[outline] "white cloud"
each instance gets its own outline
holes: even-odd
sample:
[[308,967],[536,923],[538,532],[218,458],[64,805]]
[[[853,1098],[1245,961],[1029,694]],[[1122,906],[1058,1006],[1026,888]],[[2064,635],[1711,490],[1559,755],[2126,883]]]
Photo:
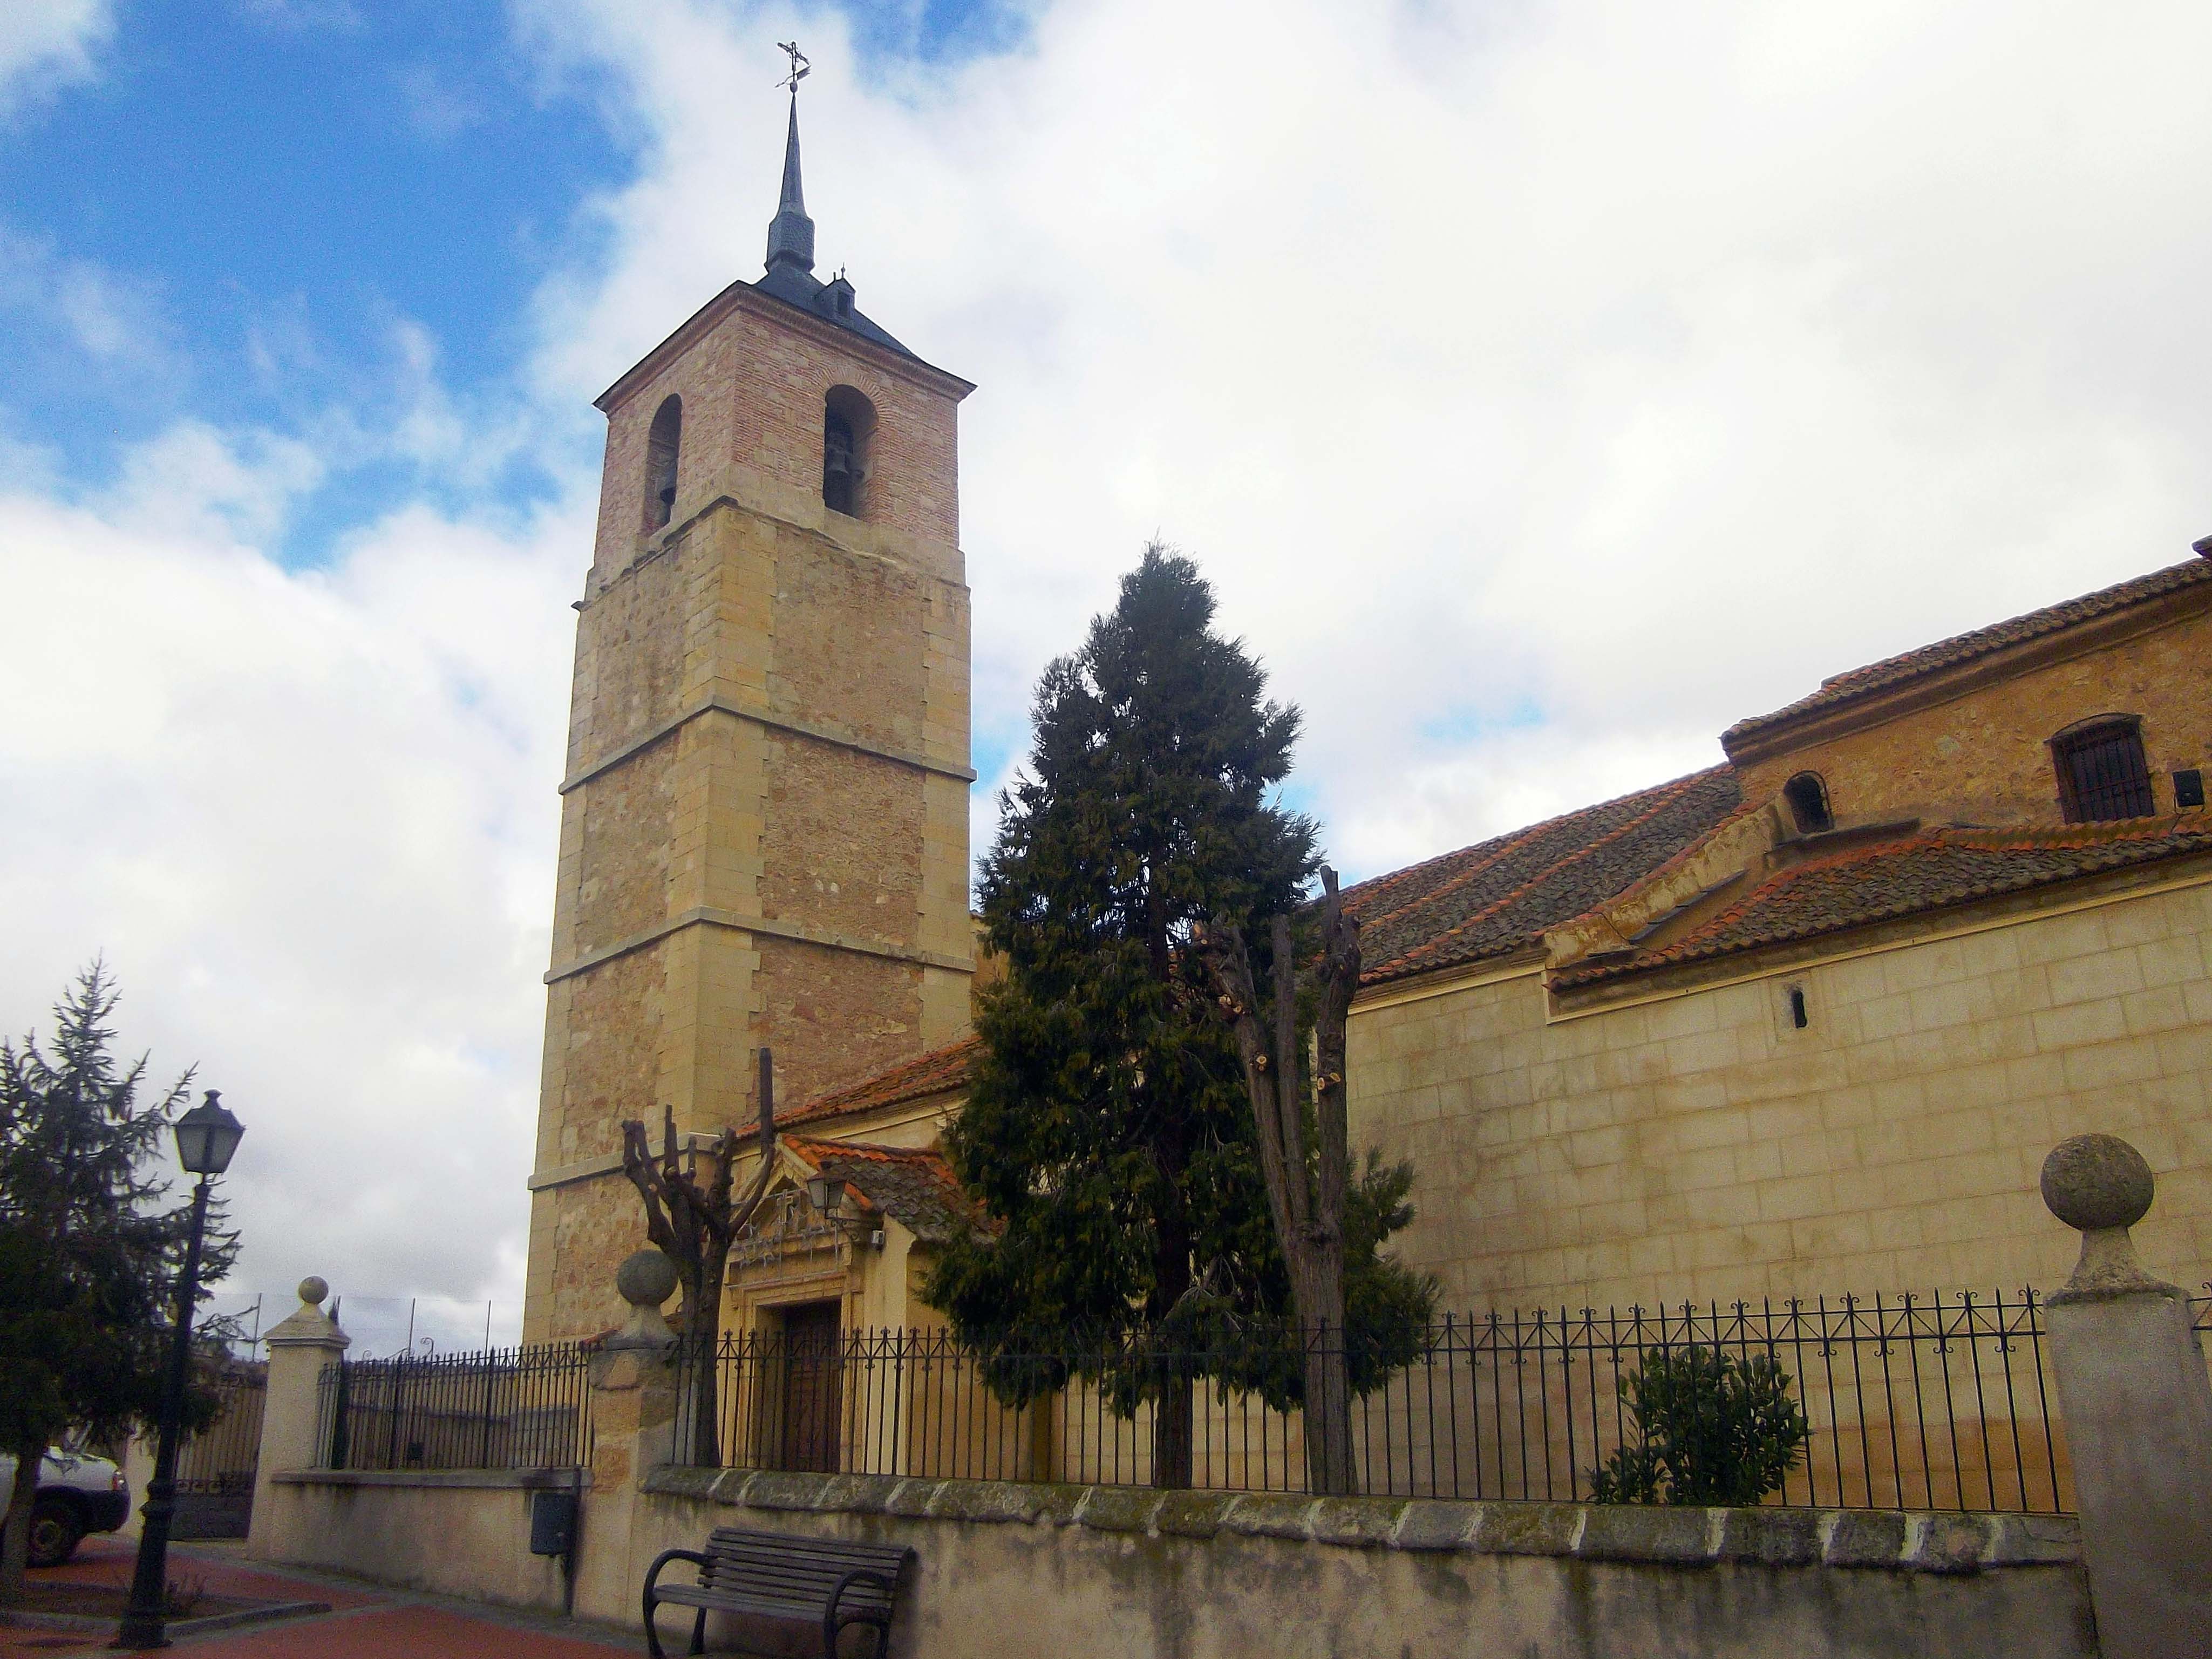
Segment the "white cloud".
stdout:
[[88,511],[20,494],[0,498],[11,601],[0,629],[0,795],[10,802],[0,896],[11,934],[0,986],[19,1015],[41,1008],[77,966],[103,950],[124,986],[123,1036],[172,1070],[194,1060],[249,1125],[249,1140],[228,1185],[250,1245],[240,1282],[272,1290],[315,1270],[345,1289],[512,1297],[531,1140],[562,733],[568,611],[588,515],[554,513],[509,536],[412,507],[366,527],[325,570],[287,571],[258,550],[302,464],[291,445],[244,446],[187,428],[140,456],[118,507]]
[[36,331],[57,336],[99,370],[120,376],[174,378],[179,366],[155,283],[120,275],[94,262],[63,255],[46,240],[18,234],[0,222],[0,308],[17,314],[16,331]]
[[17,3],[0,8],[0,118],[65,85],[88,78],[94,73],[93,53],[113,32],[110,0],[21,0]]
[[416,137],[432,147],[443,145],[484,121],[487,112],[477,98],[428,64],[410,64],[395,74],[394,81],[405,120]]
[[[963,412],[963,504],[976,610],[978,725],[1018,720],[1042,657],[1069,645],[1156,529],[1202,559],[1225,607],[1309,715],[1302,775],[1348,869],[1384,867],[1717,758],[1718,730],[1861,661],[2185,556],[2196,521],[2212,330],[2194,296],[2212,240],[2188,66],[2212,40],[2212,16],[2179,3],[2115,16],[2001,7],[1442,8],[1075,0],[1041,11],[1019,49],[956,70],[862,86],[823,18],[692,3],[654,11],[584,2],[528,8],[545,40],[617,67],[652,137],[639,179],[601,206],[619,251],[609,268],[546,291],[546,395],[588,397],[727,277],[757,269],[782,111],[758,70],[787,24],[817,37],[803,106],[809,192],[826,264],[849,263],[864,307],[921,352],[981,383]],[[1542,716],[1534,738],[1503,717],[1529,708]]]
[[[514,0],[550,84],[580,65],[637,154],[635,178],[586,206],[596,258],[544,284],[526,395],[507,406],[447,393],[433,338],[398,324],[396,414],[330,416],[292,439],[181,425],[137,455],[113,490],[78,505],[25,482],[0,507],[10,604],[0,625],[0,786],[17,821],[0,850],[0,1005],[35,1009],[98,947],[124,975],[127,1035],[169,1064],[197,1057],[254,1127],[237,1185],[258,1287],[319,1270],[353,1292],[508,1293],[519,1276],[571,621],[596,475],[569,478],[562,506],[517,526],[402,506],[360,529],[326,571],[288,571],[269,556],[303,492],[367,450],[425,469],[463,500],[535,434],[574,431],[594,394],[728,279],[757,272],[783,130],[772,41],[801,29],[817,64],[804,98],[808,189],[826,267],[848,263],[864,307],[923,355],[981,383],[963,414],[963,506],[975,607],[978,737],[1007,744],[1043,658],[1069,647],[1155,531],[1195,554],[1309,725],[1300,778],[1346,872],[1364,874],[1707,763],[1729,720],[1788,702],[1832,671],[2181,557],[2204,522],[2212,178],[2194,111],[2212,15],[2179,2],[2120,13],[1996,5],[1470,6],[1060,0],[1003,57],[945,70],[854,70],[833,16],[696,0]],[[280,317],[255,342],[270,377],[299,351]]]

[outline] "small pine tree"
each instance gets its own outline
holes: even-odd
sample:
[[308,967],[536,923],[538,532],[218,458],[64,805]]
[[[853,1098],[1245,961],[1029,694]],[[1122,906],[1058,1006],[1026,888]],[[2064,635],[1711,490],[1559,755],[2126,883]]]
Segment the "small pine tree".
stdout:
[[[1213,633],[1214,597],[1192,562],[1154,544],[1122,582],[1116,608],[1094,620],[1083,648],[1047,667],[1034,702],[1035,745],[1029,769],[1003,795],[1001,830],[981,866],[979,899],[988,942],[1006,963],[1006,979],[981,1000],[976,1024],[983,1042],[967,1104],[945,1139],[955,1169],[999,1225],[993,1239],[957,1243],[937,1263],[927,1289],[1001,1397],[1018,1404],[1085,1374],[1124,1414],[1153,1405],[1152,1478],[1163,1486],[1189,1484],[1195,1382],[1201,1377],[1294,1400],[1299,1369],[1285,1329],[1288,1279],[1273,1237],[1239,1059],[1193,945],[1194,924],[1292,910],[1316,867],[1314,823],[1270,799],[1288,773],[1300,718],[1295,709],[1265,700],[1265,673],[1239,644]],[[1424,1303],[1425,1286],[1373,1250],[1407,1215],[1401,1173],[1373,1169],[1357,1195],[1364,1255],[1346,1279],[1364,1313]]]
[[[177,1283],[187,1239],[190,1206],[163,1208],[167,1183],[158,1172],[169,1120],[185,1100],[190,1072],[159,1097],[141,1101],[148,1060],[118,1065],[109,1020],[118,997],[103,965],[94,963],[57,1005],[51,1050],[27,1035],[20,1048],[0,1041],[0,1443],[19,1460],[15,1497],[0,1547],[0,1605],[21,1596],[33,1494],[45,1449],[69,1429],[110,1441],[157,1419]],[[203,1258],[203,1285],[220,1281],[236,1257],[237,1238],[211,1225]],[[187,1423],[204,1422],[215,1407],[212,1394],[196,1389],[187,1402]]]

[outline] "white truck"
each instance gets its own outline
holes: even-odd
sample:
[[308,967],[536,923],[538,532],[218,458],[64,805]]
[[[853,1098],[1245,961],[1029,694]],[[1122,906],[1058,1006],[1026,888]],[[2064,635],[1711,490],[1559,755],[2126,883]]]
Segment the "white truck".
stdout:
[[[68,1560],[86,1533],[114,1531],[121,1526],[129,1510],[130,1489],[123,1471],[110,1460],[86,1452],[52,1447],[43,1459],[32,1513],[28,1560],[33,1567],[57,1566]],[[18,1462],[13,1455],[0,1454],[0,1517],[3,1517],[11,1498]]]

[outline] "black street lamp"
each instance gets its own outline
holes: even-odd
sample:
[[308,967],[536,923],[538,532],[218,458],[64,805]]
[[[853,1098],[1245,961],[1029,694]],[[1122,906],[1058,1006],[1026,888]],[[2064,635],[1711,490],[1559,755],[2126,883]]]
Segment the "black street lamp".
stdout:
[[211,1180],[227,1170],[244,1133],[244,1126],[221,1104],[218,1091],[208,1091],[203,1103],[184,1114],[173,1126],[179,1163],[186,1173],[199,1176],[193,1200],[188,1246],[178,1289],[174,1328],[161,1405],[155,1468],[149,1484],[130,1601],[113,1647],[137,1650],[169,1646],[166,1632],[166,1557],[174,1509],[174,1478],[179,1428],[190,1355],[191,1325],[198,1292],[198,1277]]

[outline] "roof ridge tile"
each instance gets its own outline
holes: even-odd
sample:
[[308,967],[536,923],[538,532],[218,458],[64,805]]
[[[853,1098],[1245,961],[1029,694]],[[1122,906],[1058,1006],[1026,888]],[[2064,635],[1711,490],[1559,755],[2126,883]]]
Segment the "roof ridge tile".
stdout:
[[2069,627],[2212,581],[2212,556],[2202,556],[2102,588],[1913,648],[1826,678],[1815,690],[1771,712],[1739,720],[1722,734],[1722,745],[1732,754],[1743,740],[1771,730],[1814,710],[1839,705],[1863,695],[2059,632]]
[[1481,921],[1498,913],[1548,878],[1593,855],[1650,821],[1680,799],[1690,780],[1683,779],[1660,788],[1673,790],[1642,812],[1603,835],[1576,848],[1531,876],[1510,891],[1437,935],[1401,955],[1401,961],[1429,954]]

